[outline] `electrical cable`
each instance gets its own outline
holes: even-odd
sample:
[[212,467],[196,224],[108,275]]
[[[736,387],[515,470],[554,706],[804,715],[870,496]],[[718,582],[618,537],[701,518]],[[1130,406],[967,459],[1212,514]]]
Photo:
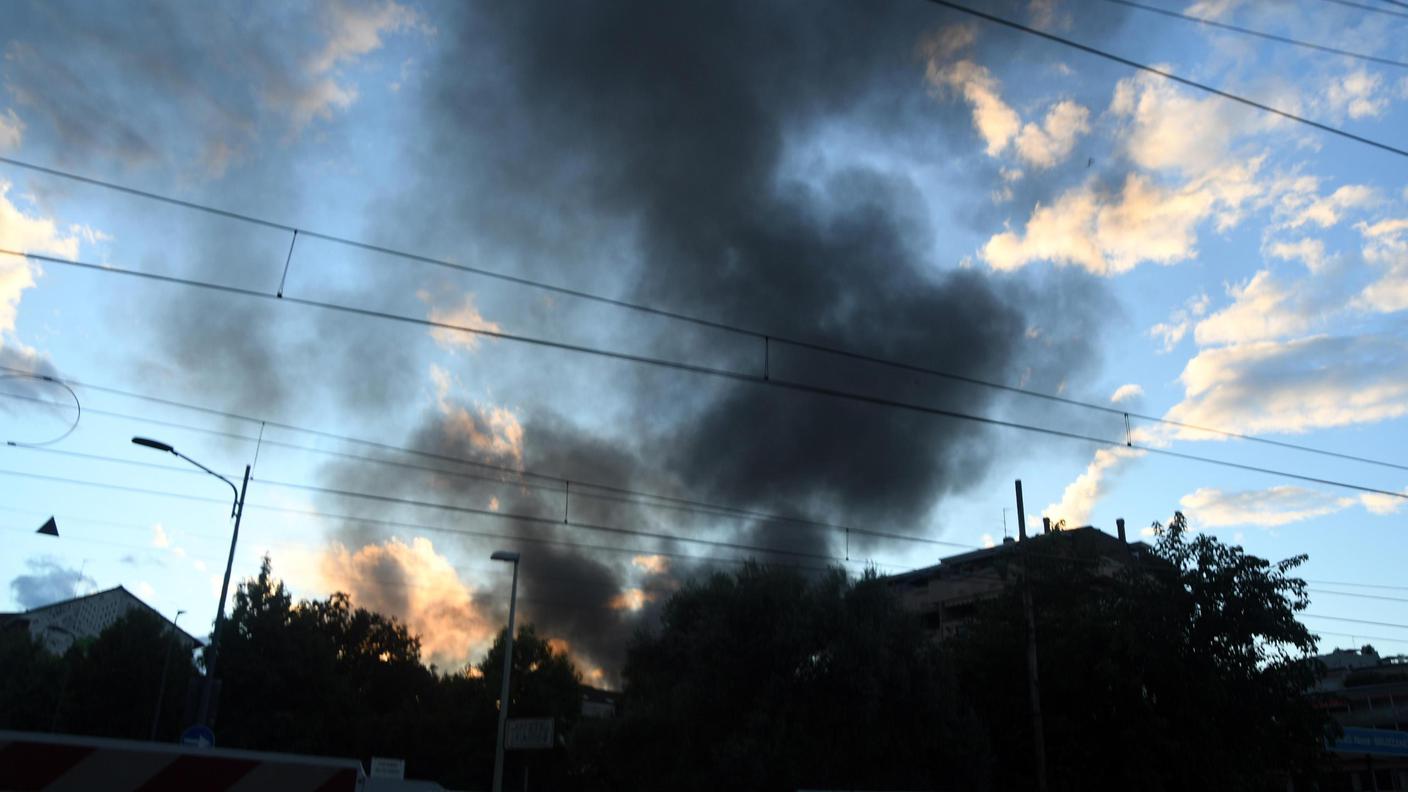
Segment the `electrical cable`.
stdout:
[[[1408,465],[1361,457],[1209,427],[1195,425],[992,381],[828,345],[726,323],[521,277],[470,266],[331,234],[300,229],[293,226],[27,162],[0,156],[0,163],[120,192],[151,200],[273,229],[314,237],[337,244],[440,267],[651,315],[754,338],[764,344],[764,358],[768,356],[771,344],[776,343],[931,376],[1124,417],[1242,440],[1404,470],[1408,470]],[[65,262],[34,254],[26,254],[38,260]],[[262,293],[230,287],[225,287],[240,293]],[[282,288],[271,296],[277,299],[282,298]],[[3,251],[11,255],[27,255],[13,251]]]
[[1169,17],[1221,29],[1278,42],[1375,63],[1404,68],[1408,68],[1408,62],[1359,53],[1319,44],[1263,32],[1202,17],[1196,17],[1157,7],[1146,5],[1128,0],[1104,0],[1107,2]]
[[965,420],[996,427],[1021,430],[1112,447],[1123,447],[1154,454],[1408,500],[1408,494],[1379,488],[1179,452],[1154,446],[1141,445],[958,411],[834,389],[800,382],[640,355],[626,353],[476,327],[471,327],[302,298],[281,298],[259,291],[60,258],[0,249],[0,254],[33,258],[58,265],[115,275],[119,275],[279,302],[293,303],[329,311],[473,334],[485,337],[675,370],[739,382],[914,412],[931,416]]
[[1368,5],[1348,0],[1323,0],[1326,2],[1334,3],[1343,6],[1396,17],[1404,18],[1408,18],[1408,13],[1395,11],[1375,6]]
[[[925,2],[985,20],[992,23],[1058,43],[1134,69],[1157,75],[1171,81],[1317,129],[1323,132],[1363,144],[1403,157],[1408,158],[1408,150],[1384,143],[1326,124],[1315,121],[1170,72],[1001,17],[946,0],[925,0]],[[1408,17],[1408,15],[1379,9],[1383,13]],[[1345,0],[1328,0],[1349,5],[1356,5]]]
[[[52,376],[10,369],[10,373],[0,374],[0,379],[31,379],[57,385],[67,391],[73,400],[76,412],[72,423],[59,435],[51,439],[37,442],[26,442],[11,440],[4,441],[6,445],[12,447],[37,448],[57,443],[69,437],[77,428],[81,420],[83,410],[82,405],[76,393],[68,384]],[[48,405],[59,406],[52,402],[34,397],[33,401]],[[0,394],[9,397],[23,397],[19,394],[6,392]]]

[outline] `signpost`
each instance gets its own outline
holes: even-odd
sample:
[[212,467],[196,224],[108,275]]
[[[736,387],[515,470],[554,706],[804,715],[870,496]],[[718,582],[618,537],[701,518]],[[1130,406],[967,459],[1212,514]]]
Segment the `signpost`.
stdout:
[[511,718],[507,720],[505,748],[512,750],[533,750],[550,749],[554,747],[553,734],[553,718]]
[[187,728],[181,735],[180,742],[183,745],[206,748],[213,747],[215,738],[212,730],[206,726],[197,724]]

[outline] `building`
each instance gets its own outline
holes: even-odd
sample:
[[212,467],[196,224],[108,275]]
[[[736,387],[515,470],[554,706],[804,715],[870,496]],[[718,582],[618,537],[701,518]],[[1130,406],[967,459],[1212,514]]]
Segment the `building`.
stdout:
[[144,609],[167,622],[180,646],[189,653],[203,645],[201,641],[182,630],[149,605],[121,586],[110,589],[35,608],[24,612],[0,614],[0,629],[28,629],[32,637],[39,641],[53,654],[62,654],[76,641],[95,638],[115,622],[134,609]]
[[1066,530],[1052,530],[1048,524],[1044,532],[1019,542],[1007,537],[1002,544],[941,559],[939,564],[888,577],[887,582],[896,590],[904,607],[918,614],[926,627],[940,640],[949,638],[974,616],[979,603],[995,597],[1019,579],[1021,554],[1026,551],[1040,558],[1078,558],[1083,563],[1095,563],[1097,573],[1112,574],[1146,558],[1150,549],[1143,542],[1127,543],[1124,534],[1124,521],[1118,520],[1118,536],[1112,536],[1090,526]]
[[1408,790],[1408,656],[1382,657],[1369,645],[1357,650],[1337,650],[1317,658],[1324,665],[1324,674],[1312,694],[1315,704],[1325,710],[1340,724],[1345,734],[1330,747],[1338,759],[1324,788],[1349,792],[1363,790]]

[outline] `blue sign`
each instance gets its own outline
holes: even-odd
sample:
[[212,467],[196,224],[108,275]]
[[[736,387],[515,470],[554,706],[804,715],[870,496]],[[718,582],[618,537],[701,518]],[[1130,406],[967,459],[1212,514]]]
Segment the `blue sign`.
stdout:
[[187,728],[181,735],[180,743],[184,745],[207,748],[213,747],[215,738],[212,730],[204,725],[195,725]]
[[1343,736],[1331,745],[1331,750],[1342,753],[1361,754],[1372,754],[1396,756],[1408,756],[1408,732],[1352,727],[1345,727]]

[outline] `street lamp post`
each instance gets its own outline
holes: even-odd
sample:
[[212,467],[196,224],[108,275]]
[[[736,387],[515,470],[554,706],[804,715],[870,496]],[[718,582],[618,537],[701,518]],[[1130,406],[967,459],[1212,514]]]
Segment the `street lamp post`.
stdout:
[[161,674],[158,693],[156,700],[150,733],[149,740],[155,742],[158,727],[173,645],[177,642],[175,633],[180,617],[187,611],[178,609],[172,622],[172,626],[169,631],[170,635]]
[[237,487],[233,482],[211,469],[177,451],[170,445],[160,441],[142,437],[132,437],[132,443],[172,454],[223,481],[231,487],[235,497],[232,509],[234,524],[229,553],[225,570],[210,648],[205,680],[198,710],[198,724],[208,727],[211,701],[219,656],[219,644],[224,618],[223,612],[228,590],[251,467],[246,465],[242,485]]
[[507,716],[509,705],[510,675],[513,657],[514,623],[516,600],[516,588],[520,556],[518,552],[496,551],[491,556],[491,560],[512,562],[513,566],[513,573],[507,631],[503,661],[499,714],[493,782],[493,792],[502,792],[503,770]]

